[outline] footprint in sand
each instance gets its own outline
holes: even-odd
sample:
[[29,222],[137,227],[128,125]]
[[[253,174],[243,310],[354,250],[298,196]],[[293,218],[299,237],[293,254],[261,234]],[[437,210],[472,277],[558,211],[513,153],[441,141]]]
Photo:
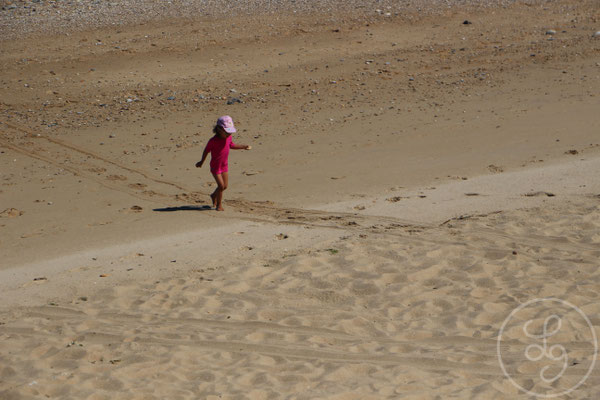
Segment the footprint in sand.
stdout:
[[38,285],[46,283],[48,280],[48,278],[44,276],[40,276],[40,277],[33,278],[32,281],[30,281],[25,283],[20,287],[25,288],[30,287],[34,285]]
[[142,183],[132,183],[127,186],[134,189],[143,189],[147,187],[147,185]]
[[127,208],[119,210],[121,212],[129,212],[138,213],[143,211],[143,207],[136,205],[132,205],[128,210]]
[[387,197],[386,201],[393,202],[398,202],[402,200],[403,199],[408,199],[408,197],[400,196],[396,196],[388,198]]
[[88,227],[99,226],[107,225],[112,223],[112,221],[106,221],[104,222],[96,222],[88,224],[87,225]]
[[523,196],[528,197],[537,197],[542,196],[553,197],[556,195],[550,192],[541,191],[537,191],[535,192],[531,192],[523,194]]
[[121,175],[110,175],[106,177],[107,180],[114,181],[124,181],[128,179],[125,176]]
[[178,194],[174,197],[178,200],[188,202],[192,201],[198,203],[202,203],[206,201],[206,197],[208,197],[209,196],[200,193],[195,192],[191,193],[184,193]]
[[88,171],[100,174],[101,173],[106,172],[106,169],[101,167],[92,167],[94,168],[89,168]]
[[491,172],[496,173],[500,173],[504,171],[504,170],[501,166],[497,166],[493,164],[489,164],[491,165],[488,165],[488,170]]
[[36,236],[42,235],[44,231],[41,228],[41,230],[33,232],[26,234],[21,235],[20,238],[30,238]]

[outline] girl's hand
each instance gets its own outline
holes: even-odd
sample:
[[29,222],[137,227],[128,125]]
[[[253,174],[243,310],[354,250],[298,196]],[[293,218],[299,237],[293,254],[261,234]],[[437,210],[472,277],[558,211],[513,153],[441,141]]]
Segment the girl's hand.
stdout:
[[195,164],[196,168],[201,168],[203,164],[204,163],[200,161]]
[[246,150],[251,150],[252,148],[252,146],[251,145],[247,145],[246,148]]

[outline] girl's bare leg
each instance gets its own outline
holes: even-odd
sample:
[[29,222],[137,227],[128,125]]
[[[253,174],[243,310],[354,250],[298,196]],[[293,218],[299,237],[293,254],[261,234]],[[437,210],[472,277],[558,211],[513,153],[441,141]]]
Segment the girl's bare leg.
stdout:
[[217,210],[219,211],[223,211],[222,202],[223,196],[223,192],[227,189],[228,185],[228,172],[224,172],[220,175],[222,176],[223,184],[221,189],[220,192],[217,203]]
[[222,206],[223,191],[227,188],[228,178],[228,174],[229,173],[225,172],[221,174],[212,174],[218,186],[213,194],[211,194],[211,198],[213,198],[213,203],[215,206],[217,211],[222,211],[224,210]]

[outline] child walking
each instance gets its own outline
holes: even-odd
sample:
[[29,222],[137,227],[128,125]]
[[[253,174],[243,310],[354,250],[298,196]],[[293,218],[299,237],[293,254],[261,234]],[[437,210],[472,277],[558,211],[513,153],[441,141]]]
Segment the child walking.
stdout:
[[230,149],[243,149],[250,150],[252,146],[246,145],[238,145],[233,142],[231,135],[236,132],[232,118],[228,115],[218,118],[216,125],[213,129],[214,135],[208,142],[203,152],[202,159],[196,163],[196,168],[201,168],[208,154],[211,153],[210,170],[217,184],[217,188],[210,196],[212,200],[213,207],[218,211],[223,211],[222,203],[223,191],[228,187],[228,158]]

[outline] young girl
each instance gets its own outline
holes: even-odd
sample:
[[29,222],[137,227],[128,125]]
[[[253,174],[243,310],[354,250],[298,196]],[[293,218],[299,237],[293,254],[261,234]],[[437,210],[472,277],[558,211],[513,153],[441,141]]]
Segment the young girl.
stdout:
[[228,187],[228,158],[230,149],[243,149],[250,150],[252,146],[246,145],[238,145],[233,143],[231,135],[236,132],[231,116],[223,116],[218,119],[213,131],[215,135],[209,140],[204,150],[201,161],[196,163],[196,167],[201,168],[208,154],[211,153],[210,170],[217,184],[215,191],[210,195],[212,200],[213,207],[218,211],[223,211],[222,203],[223,191]]

